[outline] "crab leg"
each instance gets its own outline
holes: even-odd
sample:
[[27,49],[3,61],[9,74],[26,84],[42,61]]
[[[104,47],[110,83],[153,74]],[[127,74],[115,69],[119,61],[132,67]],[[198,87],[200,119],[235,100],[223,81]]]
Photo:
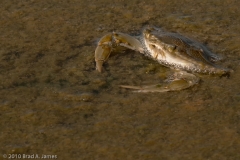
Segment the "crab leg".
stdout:
[[120,46],[133,50],[135,50],[141,53],[145,52],[144,51],[140,42],[140,41],[135,38],[131,36],[126,34],[113,32],[113,33],[106,34],[106,35],[101,38],[95,51],[96,70],[97,70],[100,72],[102,72],[103,68],[102,67],[103,63],[107,60],[112,51],[115,47]]
[[135,89],[136,91],[134,92],[146,92],[144,93],[151,92],[161,92],[176,91],[188,88],[194,85],[199,82],[199,78],[194,75],[183,71],[180,71],[175,73],[173,78],[169,79],[162,84],[159,84],[147,86],[136,86],[120,85],[120,87],[125,88],[131,89]]
[[144,48],[143,50],[142,45],[140,41],[133,37],[129,35],[121,33],[113,32],[113,37],[116,43],[120,46],[126,47],[126,48],[137,51],[141,53],[144,53]]

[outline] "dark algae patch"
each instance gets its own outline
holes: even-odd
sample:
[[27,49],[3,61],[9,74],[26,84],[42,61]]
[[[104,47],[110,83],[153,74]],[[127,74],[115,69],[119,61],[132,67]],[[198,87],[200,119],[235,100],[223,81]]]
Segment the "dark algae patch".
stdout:
[[[173,0],[156,0],[145,2],[137,0],[127,1],[116,1],[100,0],[86,1],[80,0],[64,1],[54,0],[50,1],[34,0],[1,0],[0,5],[0,127],[0,159],[7,159],[3,156],[25,155],[44,156],[49,159],[84,159],[88,160],[99,159],[122,159],[127,160],[144,159],[217,159],[240,159],[240,74],[239,70],[240,62],[239,35],[240,31],[239,2],[235,0],[185,0],[181,1]],[[206,45],[214,52],[225,58],[220,65],[235,70],[229,77],[223,77],[203,75],[199,84],[189,89],[177,92],[139,94],[117,87],[122,84],[131,85],[140,85],[161,83],[165,79],[172,74],[170,69],[166,68],[136,52],[129,51],[113,53],[104,66],[105,72],[101,74],[95,70],[94,53],[99,38],[108,33],[114,31],[135,35],[139,34],[144,24],[152,24],[172,32],[177,32],[188,37],[195,39]]]

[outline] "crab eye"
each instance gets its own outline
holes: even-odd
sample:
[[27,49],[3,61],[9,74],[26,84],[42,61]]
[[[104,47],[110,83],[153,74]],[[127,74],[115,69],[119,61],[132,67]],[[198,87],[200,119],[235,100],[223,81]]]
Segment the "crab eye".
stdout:
[[148,33],[152,31],[148,28],[146,28],[145,31],[146,32]]
[[145,38],[150,38],[150,34],[148,32],[144,32],[143,35]]
[[155,36],[154,35],[150,35],[150,38],[155,39]]
[[169,52],[173,52],[176,48],[176,46],[174,45],[166,45],[166,47]]
[[155,45],[151,45],[152,48],[156,48],[156,46]]

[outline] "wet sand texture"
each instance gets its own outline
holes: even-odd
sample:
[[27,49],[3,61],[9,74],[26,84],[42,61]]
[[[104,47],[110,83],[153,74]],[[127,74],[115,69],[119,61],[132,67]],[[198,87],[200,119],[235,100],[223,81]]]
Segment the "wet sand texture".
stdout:
[[[58,159],[104,160],[111,159],[138,160],[167,159],[215,159],[220,160],[225,159],[240,160],[240,71],[240,52],[239,48],[240,18],[239,1],[233,0],[224,1],[220,0],[153,0],[149,2],[135,0],[125,1],[94,0],[90,1],[78,0],[53,0],[49,1],[37,0],[1,0],[0,5],[0,128],[0,158],[4,154],[44,154],[57,155]],[[118,87],[118,85],[139,85],[159,83],[171,74],[171,70],[160,65],[156,62],[133,51],[129,51],[113,54],[104,65],[106,71],[101,75],[95,70],[94,53],[97,42],[103,35],[113,31],[118,31],[134,35],[139,34],[143,24],[152,24],[170,31],[177,32],[206,44],[211,50],[225,57],[225,61],[221,62],[221,66],[231,68],[235,71],[229,78],[205,75],[201,77],[201,82],[192,88],[177,92],[138,94]]]

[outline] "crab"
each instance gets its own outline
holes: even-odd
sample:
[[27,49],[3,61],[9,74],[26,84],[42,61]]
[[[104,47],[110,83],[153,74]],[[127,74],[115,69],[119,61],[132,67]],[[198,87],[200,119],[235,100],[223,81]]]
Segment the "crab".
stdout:
[[112,51],[118,47],[122,47],[136,51],[141,53],[157,61],[161,64],[165,66],[175,70],[175,73],[162,84],[151,85],[147,86],[138,86],[120,85],[120,87],[131,89],[135,89],[136,92],[158,92],[177,91],[181,90],[186,89],[198,83],[200,79],[195,73],[211,74],[220,75],[228,75],[232,70],[221,67],[215,64],[215,62],[221,60],[221,57],[213,53],[206,47],[202,44],[181,35],[177,33],[168,32],[154,26],[147,25],[142,30],[141,35],[137,36],[131,36],[127,34],[116,32],[109,33],[105,35],[99,40],[95,53],[96,70],[103,73],[103,64],[109,57]]

